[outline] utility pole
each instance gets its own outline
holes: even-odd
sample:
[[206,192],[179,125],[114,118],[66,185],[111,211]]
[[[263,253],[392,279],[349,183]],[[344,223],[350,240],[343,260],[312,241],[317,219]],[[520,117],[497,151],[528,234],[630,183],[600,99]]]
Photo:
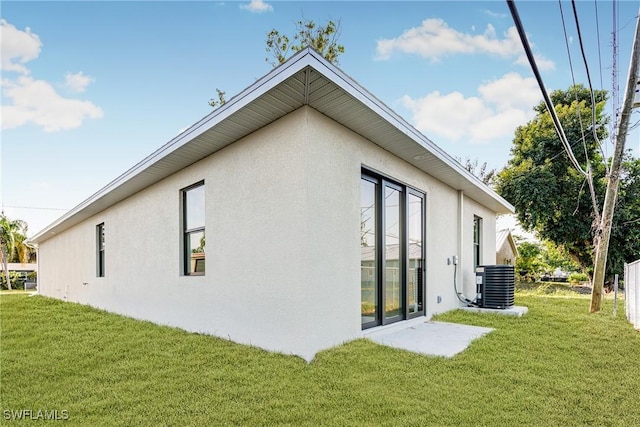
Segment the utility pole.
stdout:
[[640,11],[637,19],[634,40],[632,48],[628,77],[614,150],[601,218],[595,231],[594,242],[595,250],[593,282],[590,312],[600,311],[602,302],[602,291],[604,283],[612,222],[618,191],[622,160],[624,154],[626,138],[634,100],[640,64]]

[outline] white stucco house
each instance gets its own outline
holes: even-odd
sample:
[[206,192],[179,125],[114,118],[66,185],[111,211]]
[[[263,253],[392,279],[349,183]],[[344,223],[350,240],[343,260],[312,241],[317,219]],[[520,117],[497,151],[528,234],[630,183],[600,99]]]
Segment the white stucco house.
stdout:
[[453,287],[454,266],[449,263],[457,256],[457,283],[468,296],[475,295],[475,264],[496,264],[496,214],[513,212],[513,207],[472,175],[445,152],[318,53],[306,49],[274,69],[37,234],[40,294],[196,332],[205,333],[311,360],[318,351],[361,337],[364,330],[420,317],[425,319],[460,306]]

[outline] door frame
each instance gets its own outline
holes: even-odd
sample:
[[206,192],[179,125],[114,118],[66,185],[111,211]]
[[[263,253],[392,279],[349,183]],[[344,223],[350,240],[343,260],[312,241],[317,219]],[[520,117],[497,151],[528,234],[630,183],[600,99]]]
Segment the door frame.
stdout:
[[[361,323],[362,329],[385,325],[424,315],[426,311],[426,250],[425,246],[426,238],[426,193],[377,172],[362,168],[361,173],[361,180],[366,180],[375,184],[375,222],[376,232],[374,261],[375,269],[377,305],[374,320],[366,323]],[[387,186],[399,191],[400,212],[398,261],[401,291],[401,306],[399,315],[386,318],[386,264],[384,254],[386,240],[385,219],[385,190]],[[409,313],[408,275],[409,271],[409,241],[408,236],[409,214],[408,203],[410,194],[422,199],[421,211],[422,243],[421,247],[420,270],[418,276],[422,299],[422,309],[413,313]]]

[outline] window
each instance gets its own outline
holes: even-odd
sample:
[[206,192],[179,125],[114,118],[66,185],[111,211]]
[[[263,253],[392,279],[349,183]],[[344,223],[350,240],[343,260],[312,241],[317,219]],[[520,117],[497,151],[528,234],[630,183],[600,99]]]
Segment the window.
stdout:
[[481,254],[482,250],[481,246],[482,228],[482,220],[480,217],[474,216],[473,248],[474,260],[474,270],[482,263]]
[[105,277],[105,235],[104,222],[96,226],[96,277]]
[[185,275],[205,275],[205,223],[204,182],[201,182],[182,190],[183,226],[183,270]]

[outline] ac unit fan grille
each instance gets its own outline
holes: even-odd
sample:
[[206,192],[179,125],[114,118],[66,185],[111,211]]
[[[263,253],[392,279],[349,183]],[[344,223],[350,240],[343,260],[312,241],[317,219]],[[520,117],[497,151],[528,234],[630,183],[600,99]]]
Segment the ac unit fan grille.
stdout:
[[513,266],[509,265],[493,265],[491,266],[484,266],[483,288],[482,295],[482,307],[486,308],[505,309],[513,307],[514,303],[515,281],[515,271]]

